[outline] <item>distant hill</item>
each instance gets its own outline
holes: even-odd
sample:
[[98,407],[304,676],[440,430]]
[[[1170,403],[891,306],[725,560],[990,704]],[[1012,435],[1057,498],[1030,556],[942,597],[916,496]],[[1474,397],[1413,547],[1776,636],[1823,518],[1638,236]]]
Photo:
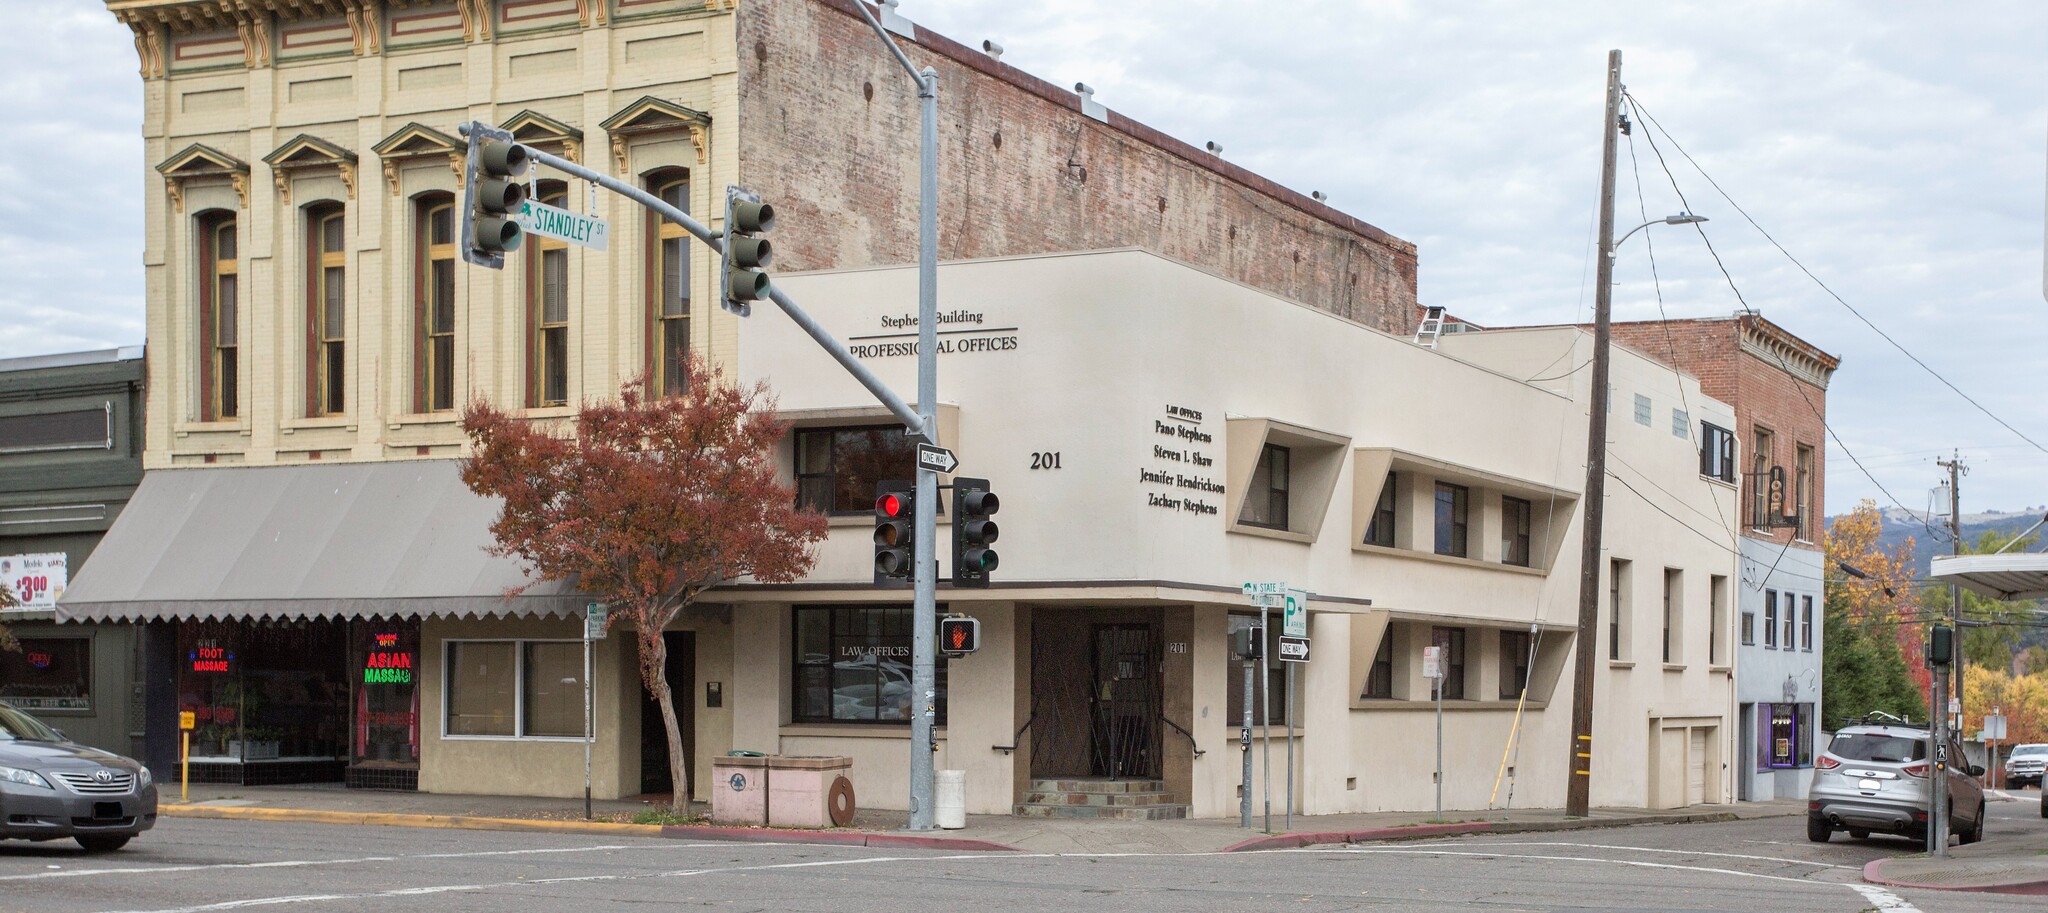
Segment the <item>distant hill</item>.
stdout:
[[[1951,546],[1947,539],[1946,516],[1931,517],[1894,506],[1880,511],[1883,524],[1880,544],[1886,548],[1897,547],[1912,538],[1915,575],[1923,578],[1928,570],[1930,557],[1935,554],[1950,554]],[[2010,511],[1990,510],[1978,513],[1967,513],[1960,517],[1964,543],[1972,542],[1987,530],[2016,535],[2040,520],[2048,507],[2029,507]],[[2035,533],[2037,540],[2048,541],[2048,525]],[[2041,548],[2038,541],[2032,549]],[[1831,525],[1835,518],[1831,517],[1827,520]]]

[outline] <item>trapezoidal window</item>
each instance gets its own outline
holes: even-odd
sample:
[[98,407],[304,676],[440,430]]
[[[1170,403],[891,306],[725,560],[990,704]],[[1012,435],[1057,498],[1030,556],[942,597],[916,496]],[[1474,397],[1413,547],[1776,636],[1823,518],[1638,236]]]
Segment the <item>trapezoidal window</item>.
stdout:
[[199,268],[200,278],[199,337],[201,341],[199,384],[199,405],[201,421],[233,420],[238,414],[238,307],[239,301],[237,223],[231,214],[217,213],[199,217]]
[[328,204],[307,208],[306,221],[307,367],[308,416],[337,415],[345,413],[346,313],[346,238],[344,212],[339,205]]
[[[529,406],[543,407],[565,405],[568,400],[569,357],[568,278],[569,253],[565,241],[534,235],[527,255],[528,333],[527,371],[529,380],[527,398]],[[566,184],[558,181],[542,181],[539,186],[539,202],[559,207],[566,204]]]
[[[649,389],[662,396],[680,395],[687,390],[687,359],[690,331],[691,282],[689,258],[690,240],[680,225],[651,212],[647,215],[647,288],[648,302],[647,338]],[[688,171],[675,170],[654,173],[647,180],[648,189],[668,204],[688,213],[690,188]]]
[[415,253],[415,412],[449,411],[455,408],[456,308],[455,200],[448,193],[421,196],[416,202]]

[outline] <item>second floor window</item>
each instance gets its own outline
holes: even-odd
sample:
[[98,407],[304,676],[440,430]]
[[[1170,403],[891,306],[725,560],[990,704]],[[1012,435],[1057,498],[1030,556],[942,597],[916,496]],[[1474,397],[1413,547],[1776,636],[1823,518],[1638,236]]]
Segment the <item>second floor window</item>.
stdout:
[[415,389],[417,412],[449,411],[455,408],[456,322],[455,313],[456,273],[454,200],[446,194],[423,199],[419,204],[416,282]]
[[845,428],[801,429],[795,432],[797,506],[831,514],[859,514],[874,510],[877,482],[889,480],[910,480],[915,474],[915,445],[899,425]]
[[238,254],[236,222],[230,215],[201,220],[200,269],[201,277],[200,337],[202,342],[200,382],[200,409],[202,421],[227,420],[238,416]]
[[1736,470],[1735,455],[1735,441],[1732,431],[1707,422],[1701,422],[1701,474],[1725,482],[1734,483]]
[[1396,474],[1390,472],[1386,477],[1365,536],[1365,544],[1391,548],[1395,546],[1396,513],[1395,509],[1396,489]]
[[1239,521],[1247,525],[1284,530],[1289,528],[1288,498],[1291,454],[1288,448],[1266,443],[1251,479],[1240,514]]
[[1432,627],[1432,643],[1440,649],[1439,655],[1442,665],[1441,696],[1446,700],[1461,700],[1465,698],[1466,642],[1466,632],[1465,628],[1443,627]]
[[[648,337],[650,389],[664,396],[681,395],[687,388],[686,366],[690,331],[691,280],[689,264],[690,240],[680,225],[649,212],[648,282],[650,295]],[[649,189],[670,205],[688,213],[690,184],[687,174],[658,176],[651,180]]]
[[1435,530],[1434,551],[1438,554],[1464,557],[1468,554],[1469,509],[1469,491],[1466,487],[1439,482],[1435,488]]
[[1527,684],[1530,664],[1531,634],[1526,631],[1500,631],[1499,636],[1499,696],[1503,699],[1515,699],[1520,697]]
[[331,206],[308,213],[307,273],[308,315],[309,415],[340,415],[346,410],[345,362],[346,358],[346,239],[344,215],[340,208]]
[[1810,653],[1813,649],[1813,637],[1814,619],[1813,596],[1800,596],[1801,604],[1800,635],[1801,650]]
[[[568,399],[569,356],[568,285],[568,251],[566,242],[534,235],[528,258],[527,284],[529,316],[528,405],[541,407],[565,405]],[[566,204],[566,188],[559,182],[543,182],[539,202],[560,207]]]
[[1383,632],[1374,658],[1361,692],[1361,698],[1374,699],[1391,699],[1393,695],[1393,650],[1394,628],[1391,621]]
[[1764,600],[1764,617],[1763,624],[1764,644],[1767,649],[1776,649],[1778,644],[1777,635],[1778,611],[1778,593],[1774,590],[1766,590]]
[[1510,497],[1502,497],[1502,560],[1505,564],[1527,567],[1531,564],[1530,544],[1533,507],[1529,500]]

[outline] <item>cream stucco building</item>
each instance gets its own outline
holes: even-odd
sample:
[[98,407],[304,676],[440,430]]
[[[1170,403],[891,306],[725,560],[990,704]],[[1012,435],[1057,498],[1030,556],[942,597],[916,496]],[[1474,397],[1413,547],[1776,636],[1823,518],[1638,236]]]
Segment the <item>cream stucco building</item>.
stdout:
[[[780,206],[778,282],[898,389],[911,389],[913,173],[890,167],[908,97],[845,0],[248,0],[108,0],[137,33],[146,101],[150,394],[143,488],[60,606],[60,616],[143,624],[154,762],[169,758],[176,711],[197,712],[204,774],[242,782],[344,778],[354,786],[570,796],[582,790],[580,594],[551,584],[507,600],[520,568],[483,554],[492,507],[460,486],[458,407],[481,396],[549,422],[645,373],[660,390],[688,384],[672,368],[684,347],[775,388],[794,428],[784,448],[790,482],[834,523],[811,576],[787,587],[735,581],[668,633],[696,796],[708,796],[710,759],[732,749],[848,756],[862,805],[902,808],[906,797],[908,592],[875,587],[869,566],[872,484],[905,454],[883,411],[778,313],[741,320],[716,308],[706,253],[613,197],[542,179],[539,193],[612,220],[610,251],[531,245],[502,273],[459,265],[450,229],[460,166],[455,124],[481,119],[708,213],[726,183],[751,185]],[[1555,806],[1563,797],[1577,580],[1587,337],[1572,328],[1472,332],[1414,345],[1414,246],[924,30],[912,49],[942,69],[943,120],[940,435],[1004,500],[996,586],[940,593],[948,609],[983,619],[984,649],[946,664],[939,764],[968,771],[968,811],[989,813],[1067,805],[1076,780],[1136,780],[1153,814],[1231,815],[1237,806],[1240,704],[1227,633],[1247,622],[1244,581],[1282,581],[1310,592],[1312,658],[1295,670],[1295,776],[1301,813],[1429,807],[1435,719],[1422,647],[1446,649],[1444,804],[1464,809],[1513,802]],[[1615,416],[1608,549],[1593,802],[1618,807],[1724,801],[1729,789],[1734,488],[1702,474],[1691,426],[1733,420],[1692,379],[1623,349],[1615,364],[1617,410],[1655,390],[1646,424]],[[594,788],[603,797],[666,789],[666,770],[626,637],[597,647]],[[1272,742],[1255,735],[1256,758],[1287,756],[1276,665]]]

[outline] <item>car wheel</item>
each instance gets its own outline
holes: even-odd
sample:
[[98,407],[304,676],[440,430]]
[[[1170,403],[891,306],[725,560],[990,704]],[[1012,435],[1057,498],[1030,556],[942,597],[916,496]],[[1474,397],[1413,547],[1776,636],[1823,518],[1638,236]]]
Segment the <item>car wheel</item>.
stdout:
[[75,839],[87,853],[100,853],[117,851],[122,848],[132,839],[132,835],[95,835],[91,836],[79,836]]
[[1823,843],[1828,842],[1833,829],[1825,819],[1810,816],[1807,823],[1807,836],[1810,842]]
[[1847,832],[1852,839],[1863,840],[1868,838],[1871,833],[1867,830],[1852,829]]
[[1979,842],[1983,839],[1985,807],[1981,802],[1970,830],[1959,833],[1959,843],[1967,845]]

